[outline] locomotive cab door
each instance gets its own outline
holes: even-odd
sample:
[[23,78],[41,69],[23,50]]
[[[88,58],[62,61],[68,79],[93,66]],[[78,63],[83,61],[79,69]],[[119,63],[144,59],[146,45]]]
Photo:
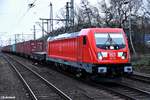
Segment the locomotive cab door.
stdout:
[[83,59],[82,54],[83,53],[82,50],[83,45],[82,42],[82,37],[77,37],[77,62],[80,63],[81,63]]

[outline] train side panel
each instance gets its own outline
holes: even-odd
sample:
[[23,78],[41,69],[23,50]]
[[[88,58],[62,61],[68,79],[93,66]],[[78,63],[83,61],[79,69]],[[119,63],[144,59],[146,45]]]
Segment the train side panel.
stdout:
[[46,50],[46,44],[44,43],[47,43],[43,40],[36,40],[35,43],[36,41],[35,45],[36,43],[36,48],[34,52],[45,52]]
[[13,44],[12,47],[12,53],[16,53],[16,44]]
[[[87,34],[89,35],[83,35],[82,37],[82,41],[80,41],[80,46],[82,43],[82,49],[83,55],[82,53],[83,59],[83,61],[81,62],[88,63],[94,62],[95,58],[96,60],[95,52],[93,48],[93,43],[92,40],[93,40],[92,36],[93,38],[92,34]],[[88,33],[89,33],[91,32],[86,30],[81,32],[85,33],[83,32]],[[79,51],[77,52],[80,52],[80,48],[78,48]]]
[[49,43],[50,45],[49,44],[49,49],[48,53],[50,57],[56,58],[60,58],[65,60],[76,61],[77,59],[77,39],[75,38],[70,38],[72,39],[67,39],[61,40],[53,41]]
[[19,43],[17,43],[16,46],[16,53],[19,53],[17,54],[22,55],[24,50],[22,49],[24,49],[23,46],[23,42]]

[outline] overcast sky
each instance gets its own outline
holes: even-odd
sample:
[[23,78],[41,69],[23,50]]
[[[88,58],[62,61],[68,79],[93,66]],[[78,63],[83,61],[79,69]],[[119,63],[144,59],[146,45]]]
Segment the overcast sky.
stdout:
[[[71,0],[36,0],[36,1],[35,4],[35,6],[28,11],[29,7],[28,8],[28,4],[32,3],[34,0],[0,0],[0,44],[2,44],[2,40],[4,44],[4,42],[9,40],[14,37],[14,34],[20,34],[22,33],[27,34],[31,34],[32,32],[33,24],[34,26],[35,22],[39,21],[39,18],[49,18],[49,3],[52,2],[53,6],[54,18],[56,14],[58,14],[60,9],[64,7],[65,7],[66,2]],[[91,4],[94,4],[98,1],[96,0],[89,0]],[[74,0],[75,4],[75,5],[80,3],[80,0]],[[37,26],[35,26],[39,29],[41,28]],[[40,35],[41,34],[37,35],[40,36]]]

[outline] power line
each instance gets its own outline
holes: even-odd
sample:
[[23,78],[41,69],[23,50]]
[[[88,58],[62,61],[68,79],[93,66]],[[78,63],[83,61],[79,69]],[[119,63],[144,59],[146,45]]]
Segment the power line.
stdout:
[[26,15],[30,10],[32,8],[35,6],[35,2],[38,0],[34,0],[33,3],[28,4],[28,8],[29,7],[27,10],[20,19],[19,22],[21,22],[21,21]]
[[27,14],[30,10],[32,8],[35,6],[35,2],[38,0],[34,0],[32,3],[28,3],[28,8],[24,14],[23,12],[23,14],[18,20],[15,27],[13,28],[16,29],[17,26],[18,28],[18,26]]

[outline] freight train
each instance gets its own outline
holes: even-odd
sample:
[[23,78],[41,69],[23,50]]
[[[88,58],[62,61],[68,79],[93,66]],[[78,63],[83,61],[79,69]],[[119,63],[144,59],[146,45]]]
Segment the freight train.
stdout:
[[93,76],[103,77],[107,78],[112,77],[120,77],[124,75],[130,75],[133,73],[133,69],[130,60],[130,52],[129,50],[127,38],[125,32],[120,28],[86,28],[88,29],[83,29],[79,32],[67,33],[56,36],[50,37],[45,41],[37,40],[33,40],[15,44],[6,46],[2,48],[3,53],[4,52],[9,52],[21,55],[32,58],[37,60],[50,62],[55,64],[56,65],[60,65],[64,69],[73,69],[78,72],[83,73],[89,74]]

